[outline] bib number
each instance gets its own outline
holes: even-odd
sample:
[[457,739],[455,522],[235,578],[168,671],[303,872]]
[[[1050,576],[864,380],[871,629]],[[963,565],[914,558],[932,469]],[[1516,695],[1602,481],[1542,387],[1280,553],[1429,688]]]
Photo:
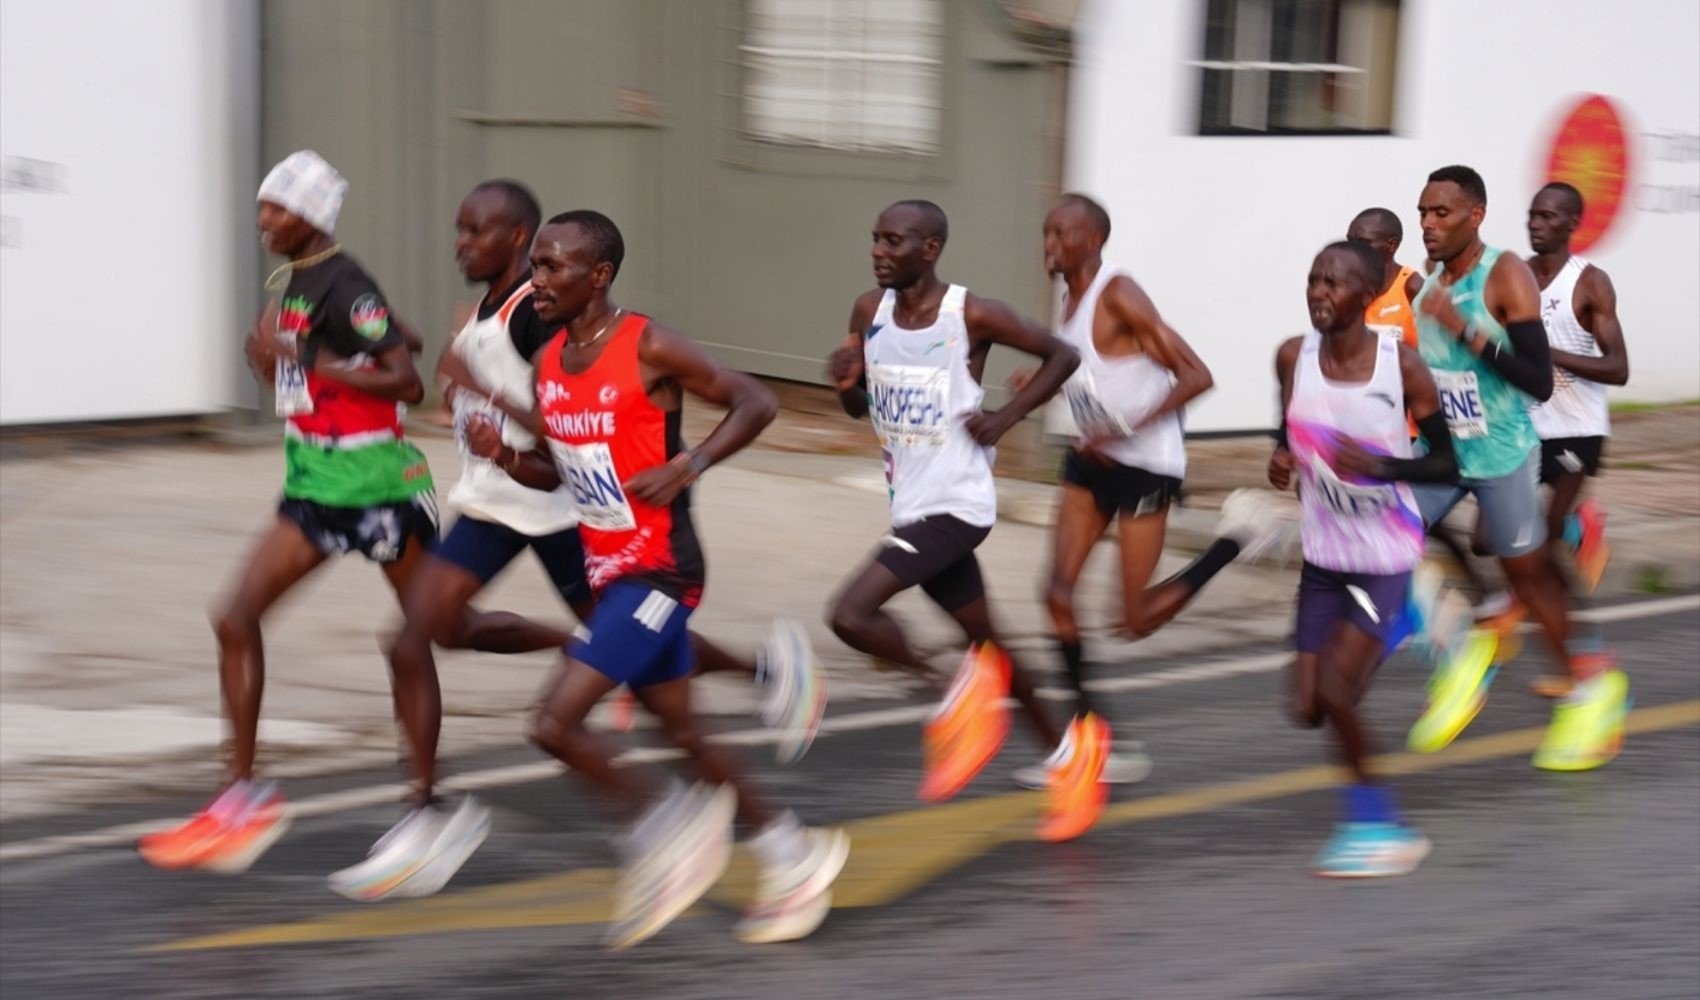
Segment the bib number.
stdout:
[[610,532],[634,530],[637,526],[635,516],[621,486],[608,444],[601,442],[574,445],[552,440],[550,446],[564,484],[572,498],[582,524],[595,530]]
[[1452,437],[1460,440],[1486,437],[1489,432],[1488,421],[1482,402],[1476,372],[1435,370],[1433,374],[1439,393],[1441,408]]
[[949,402],[949,372],[942,368],[893,365],[872,365],[868,372],[870,412],[876,432],[883,446],[942,447],[948,440]]

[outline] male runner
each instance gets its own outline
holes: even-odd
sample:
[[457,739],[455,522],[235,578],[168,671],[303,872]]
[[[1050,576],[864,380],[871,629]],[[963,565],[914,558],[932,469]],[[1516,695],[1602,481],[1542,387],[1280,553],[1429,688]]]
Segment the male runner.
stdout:
[[[1468,491],[1476,496],[1487,547],[1498,558],[1515,593],[1536,618],[1555,655],[1575,680],[1575,690],[1557,704],[1548,734],[1532,760],[1537,768],[1583,771],[1612,760],[1620,746],[1629,683],[1607,654],[1570,655],[1565,591],[1545,543],[1546,526],[1538,502],[1538,442],[1527,412],[1530,399],[1543,403],[1552,393],[1553,376],[1545,329],[1540,322],[1540,292],[1528,265],[1515,256],[1484,245],[1478,233],[1486,211],[1486,187],[1476,170],[1451,165],[1432,172],[1418,204],[1425,247],[1438,266],[1416,299],[1420,348],[1435,377],[1462,478],[1459,486],[1423,485],[1415,491],[1425,524],[1436,524]],[[1410,734],[1413,748],[1432,751],[1448,744],[1480,709],[1492,673],[1482,657],[1457,657],[1444,664],[1432,687],[1429,707]]]
[[[749,943],[806,937],[825,919],[831,887],[849,852],[844,832],[805,829],[790,811],[774,815],[738,779],[727,756],[707,743],[690,703],[693,651],[685,624],[702,597],[706,566],[691,518],[689,487],[709,468],[747,445],[776,415],[775,397],[746,375],[726,370],[684,335],[614,305],[608,294],[624,256],[623,238],[612,220],[592,210],[557,214],[538,232],[531,255],[534,307],[545,322],[566,326],[537,356],[536,396],[549,449],[520,452],[502,441],[492,421],[478,418],[468,430],[469,448],[523,483],[548,491],[565,482],[577,508],[589,582],[598,595],[587,638],[575,640],[545,694],[531,739],[634,813],[650,798],[632,773],[616,767],[584,722],[597,701],[624,684],[660,722],[667,739],[688,754],[711,787],[671,794],[635,824],[623,845],[626,860],[611,947],[628,947],[656,933],[709,889],[727,865],[733,813],[755,834],[749,843],[762,866],[756,898],[737,931]],[[685,392],[728,410],[718,427],[698,446],[686,449],[680,435],[681,405]]]
[[[1581,193],[1569,184],[1554,181],[1541,188],[1529,205],[1528,230],[1533,255],[1527,260],[1541,290],[1541,315],[1555,372],[1552,396],[1529,413],[1541,442],[1541,482],[1551,488],[1547,516],[1547,534],[1556,559],[1561,548],[1572,547],[1585,590],[1591,592],[1598,582],[1609,551],[1603,540],[1604,517],[1593,501],[1578,503],[1587,477],[1596,476],[1610,424],[1606,387],[1626,385],[1629,365],[1613,284],[1605,271],[1570,252],[1570,240],[1584,213]],[[1542,693],[1567,694],[1567,677],[1551,678]]]
[[1364,244],[1377,252],[1382,262],[1382,270],[1378,293],[1366,309],[1366,323],[1370,329],[1396,339],[1415,349],[1418,343],[1413,301],[1423,285],[1423,274],[1397,263],[1397,254],[1403,239],[1402,225],[1397,215],[1387,208],[1373,207],[1361,211],[1349,224],[1345,240]]
[[[1292,712],[1302,726],[1330,724],[1353,783],[1342,789],[1342,820],[1316,860],[1316,874],[1333,877],[1395,876],[1413,871],[1429,850],[1429,842],[1400,820],[1389,791],[1370,773],[1368,729],[1357,709],[1375,669],[1392,649],[1414,570],[1424,555],[1424,529],[1408,481],[1455,482],[1458,468],[1432,376],[1416,351],[1368,326],[1364,311],[1384,280],[1381,260],[1367,243],[1348,241],[1330,244],[1314,259],[1306,292],[1314,332],[1286,340],[1276,354],[1276,369],[1283,406],[1282,438],[1269,464],[1270,484],[1285,490],[1298,470],[1303,552],[1295,632],[1297,658],[1292,669]],[[1416,419],[1429,446],[1426,455],[1413,459],[1406,412]]]
[[[289,822],[283,798],[273,783],[254,781],[256,738],[264,670],[260,620],[274,603],[330,556],[356,550],[379,565],[399,597],[436,535],[436,505],[425,457],[403,437],[403,404],[419,402],[425,390],[382,294],[370,276],[333,241],[332,234],[347,186],[340,174],[316,153],[301,150],[275,166],[258,189],[258,223],[264,247],[289,259],[274,276],[289,275],[274,331],[257,322],[245,346],[256,377],[274,381],[279,414],[287,416],[285,492],[275,520],[250,555],[235,589],[212,618],[219,643],[221,691],[234,745],[225,787],[212,803],[179,827],[143,837],[138,847],[146,860],[163,868],[197,867],[226,872],[244,871],[280,836]],[[435,677],[397,674],[394,679],[396,707],[416,766],[426,775],[434,755],[429,709]],[[469,802],[459,838],[478,836],[479,810]]]
[[[1056,391],[1079,363],[1075,350],[1000,302],[981,298],[939,279],[935,269],[949,232],[945,213],[931,201],[899,201],[883,211],[874,226],[871,255],[877,287],[855,299],[846,339],[830,358],[830,371],[845,411],[853,417],[870,416],[884,449],[893,528],[870,560],[849,579],[831,603],[828,618],[835,633],[851,647],[926,677],[932,674],[885,606],[895,595],[917,585],[962,628],[973,647],[938,716],[926,729],[928,769],[920,794],[929,802],[947,798],[966,785],[998,750],[1009,725],[999,706],[1007,688],[1018,699],[1047,750],[1054,749],[1051,811],[1041,826],[1042,835],[1059,841],[1086,831],[1103,808],[1102,757],[1107,750],[1108,727],[1095,715],[1075,719],[1065,740],[1038,699],[1030,679],[999,648],[975,551],[997,520],[991,447],[1024,416]],[[1002,409],[983,412],[981,379],[986,358],[994,342],[1042,359],[1041,367]]]
[[[1117,520],[1125,630],[1137,638],[1150,635],[1171,619],[1245,547],[1273,536],[1273,525],[1265,532],[1239,497],[1227,512],[1241,519],[1192,564],[1156,586],[1147,587],[1163,551],[1169,503],[1179,496],[1186,462],[1181,419],[1186,404],[1213,386],[1211,373],[1182,337],[1161,318],[1153,302],[1125,269],[1103,260],[1102,250],[1110,232],[1110,215],[1096,202],[1081,194],[1065,194],[1047,215],[1043,230],[1046,268],[1067,287],[1057,336],[1079,353],[1082,362],[1062,387],[1080,436],[1063,460],[1050,575],[1045,596],[1059,650],[1081,714],[1103,711],[1085,691],[1083,656],[1074,594],[1086,560],[1112,520]],[[1106,761],[1104,782],[1136,782],[1148,775],[1152,762],[1135,744],[1125,744]],[[1016,781],[1029,787],[1045,787],[1045,767],[1019,768]]]

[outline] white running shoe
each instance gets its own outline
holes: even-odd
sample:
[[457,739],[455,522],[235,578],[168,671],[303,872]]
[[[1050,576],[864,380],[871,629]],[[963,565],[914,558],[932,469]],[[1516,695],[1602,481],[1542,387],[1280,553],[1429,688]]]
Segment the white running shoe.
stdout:
[[736,795],[729,786],[699,786],[686,793],[686,810],[675,833],[661,832],[661,840],[628,863],[616,891],[615,919],[604,938],[604,946],[614,951],[631,947],[654,935],[701,898],[721,877],[730,861],[732,849],[732,822],[736,812]]
[[1283,556],[1298,529],[1297,522],[1283,511],[1283,506],[1269,490],[1244,488],[1234,490],[1223,502],[1217,532],[1219,537],[1231,538],[1240,545],[1239,560],[1254,561],[1269,556]]
[[453,813],[446,817],[422,867],[392,894],[397,897],[418,898],[433,895],[441,891],[485,840],[492,826],[490,807],[467,794]]
[[[1100,780],[1109,785],[1134,784],[1144,781],[1152,772],[1154,764],[1141,741],[1117,741],[1107,758]],[[1049,789],[1049,774],[1060,748],[1043,762],[1018,768],[1012,773],[1016,784],[1024,788],[1043,791]]]
[[799,760],[811,745],[823,719],[827,698],[826,685],[805,630],[795,621],[776,618],[764,650],[763,660],[767,693],[762,713],[763,721],[770,727],[783,729],[775,751],[779,764],[790,765]]
[[343,896],[357,901],[372,902],[387,897],[418,872],[425,864],[446,820],[442,812],[430,806],[411,809],[370,848],[366,859],[357,864],[331,874],[327,880],[331,888]]
[[811,829],[802,832],[808,843],[808,851],[792,864],[765,866],[759,878],[757,894],[736,929],[737,939],[750,944],[774,943],[801,939],[813,933],[826,918],[831,906],[830,888],[844,867],[849,854],[850,839],[842,829]]

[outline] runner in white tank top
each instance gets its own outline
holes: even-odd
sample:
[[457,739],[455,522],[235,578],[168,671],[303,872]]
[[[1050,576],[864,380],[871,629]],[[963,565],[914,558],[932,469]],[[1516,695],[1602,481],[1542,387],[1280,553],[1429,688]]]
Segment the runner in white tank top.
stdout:
[[[994,444],[1033,409],[1057,391],[1079,361],[1073,349],[999,302],[982,299],[939,279],[935,268],[949,231],[943,210],[929,201],[903,201],[886,208],[875,224],[871,255],[878,288],[859,296],[852,309],[849,333],[828,364],[842,404],[851,417],[870,416],[884,450],[893,530],[846,583],[828,613],[834,632],[851,647],[920,675],[936,679],[935,669],[915,652],[885,605],[901,591],[917,586],[958,623],[973,646],[938,716],[926,727],[927,768],[920,794],[930,802],[947,798],[967,784],[994,754],[1008,728],[1000,705],[1006,691],[1016,697],[1044,746],[1059,748],[1059,774],[1040,836],[1065,840],[1089,827],[1103,807],[1099,778],[1109,733],[1096,719],[1076,719],[1063,735],[1039,702],[1031,682],[998,646],[975,549],[988,535],[997,517],[991,467]],[[1000,410],[985,412],[980,382],[987,353],[996,342],[1042,359],[1042,368]]]
[[[1269,480],[1280,490],[1297,483],[1302,509],[1303,565],[1297,606],[1291,709],[1297,721],[1312,728],[1329,722],[1354,783],[1343,789],[1341,822],[1315,862],[1317,874],[1339,877],[1389,876],[1411,872],[1428,852],[1429,842],[1401,821],[1389,791],[1370,774],[1367,729],[1356,708],[1377,665],[1400,641],[1412,570],[1423,556],[1424,530],[1408,481],[1457,481],[1457,464],[1433,376],[1413,349],[1368,328],[1364,312],[1382,288],[1383,268],[1379,253],[1364,243],[1338,242],[1319,253],[1310,270],[1306,296],[1314,331],[1285,341],[1276,355],[1283,407],[1282,439],[1270,461]],[[1407,409],[1430,444],[1428,454],[1413,460],[1406,425]]]
[[[1580,194],[1571,186],[1555,182],[1538,191],[1529,209],[1528,228],[1533,255],[1528,262],[1541,288],[1541,310],[1555,372],[1552,397],[1531,410],[1531,419],[1541,440],[1541,482],[1551,487],[1547,516],[1549,546],[1572,553],[1583,590],[1591,593],[1604,569],[1610,551],[1604,540],[1604,514],[1592,499],[1579,503],[1587,478],[1597,474],[1610,428],[1607,387],[1627,383],[1628,359],[1622,328],[1616,310],[1616,292],[1607,273],[1570,252],[1570,238],[1580,221],[1583,206]],[[1569,690],[1568,677],[1543,679],[1544,693],[1555,694]]]
[[[1084,658],[1073,596],[1087,558],[1113,518],[1119,520],[1124,631],[1136,637],[1150,634],[1177,614],[1206,583],[1257,538],[1267,538],[1272,530],[1252,504],[1239,524],[1179,574],[1153,587],[1147,587],[1162,552],[1169,503],[1179,494],[1186,465],[1181,420],[1185,404],[1212,386],[1211,374],[1182,338],[1164,322],[1149,298],[1124,270],[1103,260],[1102,251],[1110,226],[1106,210],[1084,195],[1068,194],[1050,211],[1043,226],[1046,267],[1067,289],[1058,324],[1059,337],[1079,351],[1083,361],[1063,390],[1080,437],[1064,458],[1047,601],[1060,655],[1081,711],[1101,711],[1084,690]],[[1109,781],[1141,781],[1152,765],[1135,743],[1124,742],[1105,769]],[[1018,783],[1032,786],[1044,780],[1043,768],[1022,768],[1015,773]]]

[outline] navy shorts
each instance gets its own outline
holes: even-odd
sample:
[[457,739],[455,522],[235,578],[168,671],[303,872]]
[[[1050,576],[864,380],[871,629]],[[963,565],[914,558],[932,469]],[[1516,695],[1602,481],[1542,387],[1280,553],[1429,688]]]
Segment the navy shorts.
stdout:
[[438,532],[437,511],[434,492],[425,490],[406,500],[363,507],[336,507],[310,500],[284,497],[277,513],[293,523],[320,552],[328,557],[356,551],[378,564],[396,563],[403,558],[410,540],[416,540],[428,547],[436,541]]
[[488,584],[528,547],[534,552],[561,598],[571,607],[587,604],[592,595],[585,570],[582,542],[577,527],[541,536],[527,535],[501,524],[462,514],[433,552],[435,556],[476,576],[482,584]]
[[1295,626],[1295,647],[1299,653],[1318,653],[1331,641],[1337,622],[1346,621],[1368,635],[1382,639],[1385,650],[1386,641],[1405,612],[1411,579],[1410,572],[1385,575],[1331,571],[1305,562],[1301,570]]
[[586,664],[616,682],[636,689],[672,681],[692,674],[695,664],[687,626],[693,608],[643,582],[617,581],[602,590],[588,626],[589,638],[574,640],[566,649],[567,656]]

